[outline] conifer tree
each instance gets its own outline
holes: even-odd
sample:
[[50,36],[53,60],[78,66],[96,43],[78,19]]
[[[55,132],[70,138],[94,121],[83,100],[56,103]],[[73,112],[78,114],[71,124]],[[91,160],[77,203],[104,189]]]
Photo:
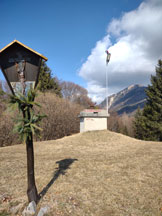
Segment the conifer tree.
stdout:
[[137,138],[147,140],[162,141],[162,60],[159,60],[156,69],[156,74],[155,76],[151,76],[151,85],[149,85],[146,91],[147,96],[147,100],[142,113],[137,115],[135,119],[135,124],[136,136]]
[[135,115],[135,117],[134,126],[135,138],[142,139],[140,140],[144,139],[144,135],[143,122],[143,120],[142,111],[139,107]]
[[58,83],[57,79],[54,77],[52,77],[52,72],[50,68],[49,68],[45,62],[42,62],[40,70],[39,79],[37,88],[41,91],[44,92],[49,91],[53,92],[60,97],[62,96],[61,92],[61,88]]

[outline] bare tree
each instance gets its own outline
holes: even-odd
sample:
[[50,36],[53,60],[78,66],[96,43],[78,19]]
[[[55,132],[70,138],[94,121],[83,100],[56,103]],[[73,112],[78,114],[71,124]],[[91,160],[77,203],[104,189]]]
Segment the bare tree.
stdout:
[[134,137],[134,131],[133,124],[134,118],[133,116],[129,116],[125,113],[122,115],[118,115],[117,113],[113,112],[110,115],[109,119],[108,117],[108,129],[112,131],[121,133],[129,136]]
[[88,96],[88,91],[84,88],[72,82],[68,82],[65,81],[61,82],[60,83],[61,88],[62,90],[62,94],[63,98],[67,99],[72,102],[75,103],[76,103],[88,108],[89,107],[94,105],[94,104],[90,98]]

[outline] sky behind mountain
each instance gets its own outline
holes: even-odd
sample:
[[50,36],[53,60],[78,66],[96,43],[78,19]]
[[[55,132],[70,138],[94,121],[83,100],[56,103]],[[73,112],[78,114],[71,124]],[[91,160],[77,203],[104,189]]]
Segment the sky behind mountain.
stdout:
[[[150,79],[150,75],[154,73],[157,60],[162,57],[162,45],[161,40],[162,30],[161,26],[162,18],[162,0],[138,0],[134,1],[124,0],[115,0],[111,1],[107,0],[50,0],[45,1],[41,0],[30,0],[26,1],[22,0],[0,0],[0,18],[1,22],[0,45],[0,49],[15,39],[16,39],[44,55],[49,59],[47,63],[52,70],[54,75],[60,79],[74,82],[86,88],[93,99],[98,102],[105,98],[105,73],[108,72],[109,86],[108,91],[110,95],[132,84],[140,84],[147,85]],[[112,55],[111,60],[107,68],[105,62],[106,55],[104,51],[108,48]],[[3,79],[2,73],[0,71],[0,78]]]
[[[104,71],[106,70],[104,62],[105,56],[104,51],[108,46],[112,57],[107,69],[108,73],[109,86],[108,90],[109,94],[116,92],[130,85],[135,84],[140,84],[147,85],[150,79],[150,75],[155,72],[155,65],[157,64],[157,60],[162,57],[162,30],[161,26],[162,18],[162,0],[149,0],[141,3],[138,8],[129,12],[123,13],[120,18],[115,18],[108,24],[107,33],[102,39],[97,42],[95,47],[92,49],[91,53],[83,64],[79,72],[80,76],[87,80],[88,86],[88,90],[91,97],[98,101],[102,100],[103,93],[105,92],[105,76]],[[115,39],[115,42],[112,41]]]

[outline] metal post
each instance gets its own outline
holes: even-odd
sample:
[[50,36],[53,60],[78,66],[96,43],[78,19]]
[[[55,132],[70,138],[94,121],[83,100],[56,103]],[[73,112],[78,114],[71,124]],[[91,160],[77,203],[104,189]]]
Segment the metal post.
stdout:
[[106,58],[106,105],[107,113],[109,116],[109,111],[108,98],[108,71],[107,71],[109,60],[110,62],[111,52],[110,54],[108,50],[107,50],[105,51],[107,55]]
[[109,110],[108,101],[108,71],[107,67],[108,69],[108,64],[106,64],[106,104],[107,114],[109,114]]

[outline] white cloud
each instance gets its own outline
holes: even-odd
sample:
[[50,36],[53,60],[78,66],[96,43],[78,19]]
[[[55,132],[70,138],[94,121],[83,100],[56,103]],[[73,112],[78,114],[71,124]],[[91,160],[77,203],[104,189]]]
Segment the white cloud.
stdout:
[[[105,62],[106,56],[105,51],[109,46],[109,50],[111,53],[111,60],[107,68],[108,72],[109,87],[108,91],[110,95],[130,85],[135,84],[140,84],[147,85],[150,79],[150,75],[154,73],[158,58],[162,58],[162,30],[161,26],[162,20],[162,0],[147,0],[140,5],[136,10],[126,13],[119,19],[113,19],[112,21],[108,26],[107,35],[101,40],[97,42],[95,47],[92,50],[90,55],[87,59],[82,65],[79,71],[79,75],[84,78],[87,82],[87,88],[89,95],[93,100],[98,102],[102,101],[105,97],[105,76],[106,66]],[[111,40],[112,36],[116,38],[116,43],[112,44]]]

